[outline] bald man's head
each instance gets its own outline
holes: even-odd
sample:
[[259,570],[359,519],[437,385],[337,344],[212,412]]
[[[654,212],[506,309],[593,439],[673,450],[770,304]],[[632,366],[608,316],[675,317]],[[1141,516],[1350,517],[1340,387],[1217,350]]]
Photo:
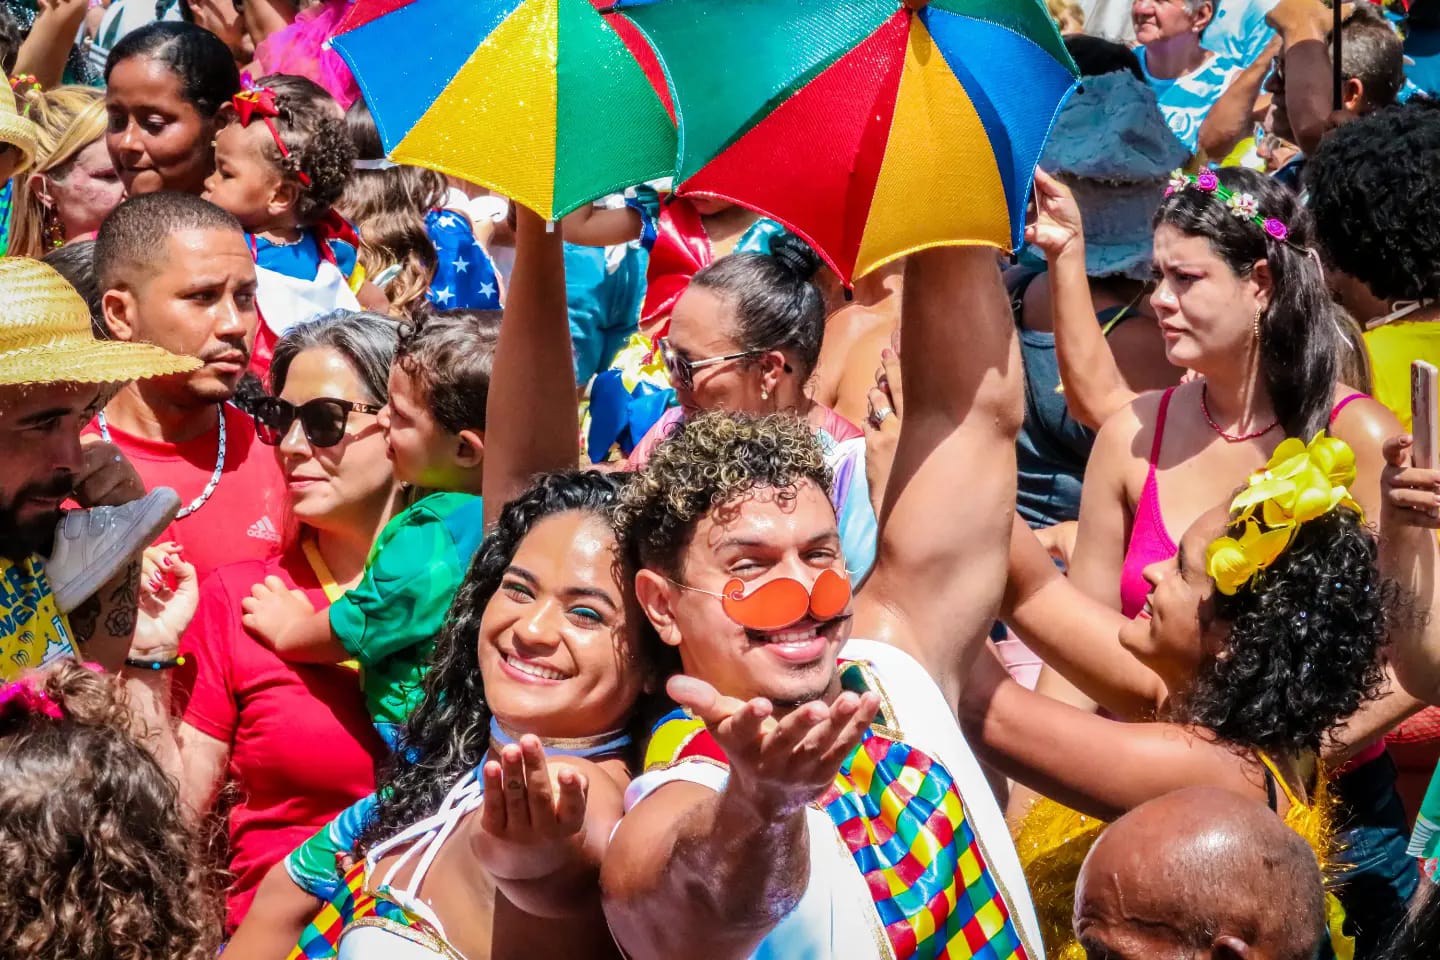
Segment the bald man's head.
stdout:
[[1077,882],[1074,920],[1076,934],[1091,960],[1174,960],[1178,958],[1235,958],[1239,960],[1313,960],[1326,934],[1324,894],[1319,868],[1310,847],[1265,806],[1225,790],[1194,788],[1172,793],[1138,807],[1106,829],[1086,859]]

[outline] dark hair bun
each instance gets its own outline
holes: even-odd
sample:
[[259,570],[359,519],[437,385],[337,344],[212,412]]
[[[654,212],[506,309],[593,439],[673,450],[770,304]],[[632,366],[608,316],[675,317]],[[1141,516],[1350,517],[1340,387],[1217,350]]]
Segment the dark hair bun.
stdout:
[[776,234],[770,241],[770,256],[786,269],[795,275],[798,281],[809,282],[824,263],[808,243],[792,233],[786,231]]

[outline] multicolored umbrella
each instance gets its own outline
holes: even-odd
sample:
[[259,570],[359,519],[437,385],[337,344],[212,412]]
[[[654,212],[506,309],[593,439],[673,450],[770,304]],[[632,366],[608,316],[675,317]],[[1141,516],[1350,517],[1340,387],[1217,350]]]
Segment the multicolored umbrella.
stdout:
[[331,44],[351,68],[376,121],[387,156],[398,162],[428,167],[495,190],[554,220],[590,201],[641,182],[673,174],[677,133],[668,111],[625,43],[588,0],[357,0]]
[[847,282],[910,252],[945,244],[986,244],[1011,250],[1021,243],[1032,176],[1051,125],[1079,75],[1042,0],[932,0],[917,11],[897,0],[632,0],[619,6],[654,46],[669,80],[680,129],[678,172],[681,192],[729,200],[769,216],[807,239]]

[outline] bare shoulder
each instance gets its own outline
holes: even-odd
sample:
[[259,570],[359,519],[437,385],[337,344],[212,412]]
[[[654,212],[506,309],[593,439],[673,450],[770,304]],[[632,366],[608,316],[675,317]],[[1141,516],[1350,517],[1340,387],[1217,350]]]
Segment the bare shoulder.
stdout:
[[[1403,428],[1393,413],[1381,403],[1367,396],[1362,395],[1347,403],[1331,424],[1331,433],[1347,443],[1358,452],[1363,448],[1379,449],[1386,439],[1401,432]],[[1342,384],[1336,387],[1334,402],[1338,404],[1358,392]]]

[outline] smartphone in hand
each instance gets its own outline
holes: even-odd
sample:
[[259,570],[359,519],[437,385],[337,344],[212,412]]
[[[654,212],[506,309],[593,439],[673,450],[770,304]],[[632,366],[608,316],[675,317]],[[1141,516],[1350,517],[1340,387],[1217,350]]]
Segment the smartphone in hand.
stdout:
[[1415,466],[1424,469],[1437,469],[1436,457],[1440,452],[1440,437],[1436,434],[1440,426],[1440,370],[1428,362],[1417,360],[1411,364],[1411,377],[1412,433],[1414,438],[1413,461]]

